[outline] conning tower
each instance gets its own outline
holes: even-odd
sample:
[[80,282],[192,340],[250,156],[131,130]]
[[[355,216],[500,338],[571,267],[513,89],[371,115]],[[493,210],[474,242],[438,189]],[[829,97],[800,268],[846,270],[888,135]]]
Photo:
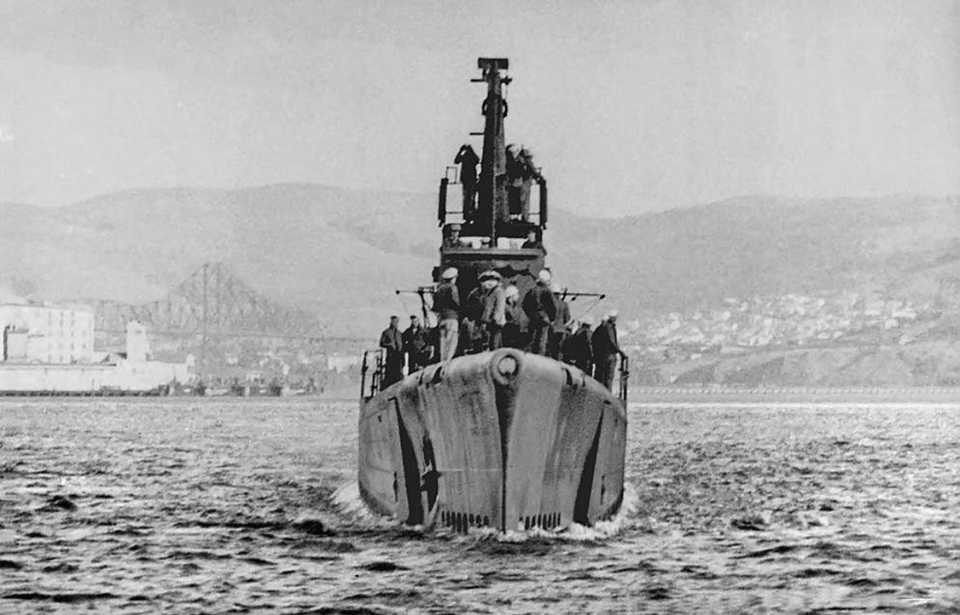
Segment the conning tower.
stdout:
[[[507,58],[481,58],[477,62],[482,75],[470,81],[488,85],[480,110],[484,118],[484,131],[469,134],[483,137],[482,156],[478,159],[470,144],[464,144],[456,158],[459,165],[450,165],[440,184],[438,220],[443,230],[443,241],[440,250],[440,265],[435,271],[434,280],[439,281],[439,272],[448,267],[457,267],[460,272],[458,284],[464,293],[475,286],[478,274],[491,268],[502,274],[505,284],[515,284],[522,293],[534,284],[538,273],[544,266],[543,232],[547,226],[547,184],[528,149],[507,144],[504,124],[509,111],[503,88],[512,81],[505,73],[510,66]],[[478,177],[475,170],[476,161],[480,168]]]

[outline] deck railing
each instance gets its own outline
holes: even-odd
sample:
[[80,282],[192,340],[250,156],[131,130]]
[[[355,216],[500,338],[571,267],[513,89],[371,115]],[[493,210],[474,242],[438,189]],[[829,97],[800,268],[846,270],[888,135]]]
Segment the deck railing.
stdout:
[[[361,370],[361,398],[366,399],[371,398],[379,392],[385,371],[385,351],[381,348],[364,351]],[[369,387],[367,380],[367,373],[372,370],[369,381]]]

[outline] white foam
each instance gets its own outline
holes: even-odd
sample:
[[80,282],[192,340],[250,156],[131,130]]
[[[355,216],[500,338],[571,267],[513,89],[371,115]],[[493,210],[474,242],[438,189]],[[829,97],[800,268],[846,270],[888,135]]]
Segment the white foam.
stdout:
[[[627,482],[624,486],[623,500],[620,508],[614,516],[606,520],[600,521],[591,527],[573,523],[569,526],[555,530],[536,528],[520,531],[508,530],[503,534],[492,528],[470,528],[470,536],[474,538],[487,539],[494,538],[501,542],[520,543],[535,538],[545,538],[581,541],[600,540],[610,538],[631,527],[635,522],[636,513],[639,508],[639,494],[634,484]],[[362,524],[387,528],[397,526],[399,522],[395,519],[379,515],[371,511],[360,498],[358,484],[352,481],[339,487],[333,494],[333,503],[340,515]],[[450,530],[439,525],[431,528],[422,525],[407,526],[409,530],[427,533],[431,531],[442,533]]]
[[349,481],[335,490],[332,500],[338,515],[352,521],[367,525],[388,527],[395,524],[390,518],[379,515],[370,510],[360,497],[358,483],[354,481]]
[[635,486],[631,483],[625,483],[623,501],[617,513],[609,519],[598,522],[592,527],[574,523],[564,528],[556,530],[548,530],[540,528],[534,528],[518,531],[509,530],[504,533],[497,533],[496,538],[499,542],[520,543],[536,538],[543,538],[564,540],[587,541],[608,539],[633,526],[636,521],[635,517],[639,507],[639,495]]
[[572,522],[560,535],[566,539],[582,541],[600,540],[610,538],[631,527],[635,521],[635,517],[639,507],[639,494],[634,484],[627,482],[624,486],[623,500],[620,508],[614,516],[608,519],[600,521],[591,527]]

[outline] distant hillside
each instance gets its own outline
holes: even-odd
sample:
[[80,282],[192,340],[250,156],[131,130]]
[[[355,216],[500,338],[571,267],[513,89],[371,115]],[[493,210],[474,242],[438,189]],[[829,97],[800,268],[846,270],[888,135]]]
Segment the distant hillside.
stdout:
[[[51,300],[90,298],[136,303],[156,300],[206,262],[221,262],[248,284],[281,304],[313,311],[330,333],[374,337],[390,313],[415,310],[414,302],[401,303],[392,290],[426,282],[436,261],[439,234],[435,218],[435,195],[359,192],[314,185],[278,185],[239,190],[161,189],[123,191],[58,209],[0,204],[0,282],[13,293]],[[873,285],[901,293],[937,293],[960,280],[960,203],[959,199],[912,198],[812,201],[747,198],[619,220],[587,218],[573,213],[558,194],[546,240],[549,261],[561,284],[582,290],[604,291],[626,317],[715,305],[726,298]]]

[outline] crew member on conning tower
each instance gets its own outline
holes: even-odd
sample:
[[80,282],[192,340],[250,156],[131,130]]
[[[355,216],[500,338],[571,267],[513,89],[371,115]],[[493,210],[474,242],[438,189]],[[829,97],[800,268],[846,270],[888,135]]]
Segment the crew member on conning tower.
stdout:
[[463,199],[462,214],[466,223],[473,223],[476,213],[476,206],[475,199],[477,188],[477,169],[480,159],[469,144],[463,144],[454,159],[455,164],[460,164],[460,179],[462,186],[462,195]]

